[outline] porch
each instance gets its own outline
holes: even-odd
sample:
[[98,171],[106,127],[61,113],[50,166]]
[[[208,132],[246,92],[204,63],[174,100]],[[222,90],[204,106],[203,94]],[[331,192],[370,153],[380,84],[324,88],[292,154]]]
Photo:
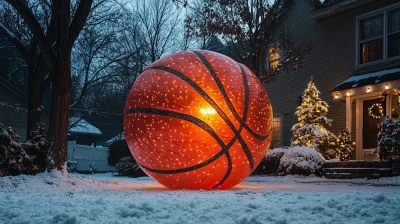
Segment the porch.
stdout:
[[378,156],[374,154],[377,146],[377,139],[379,131],[378,125],[385,116],[395,119],[399,119],[400,107],[400,68],[385,70],[367,74],[355,75],[344,81],[330,91],[335,100],[346,100],[346,127],[352,134],[352,140],[355,145],[355,160],[371,161],[378,160]]

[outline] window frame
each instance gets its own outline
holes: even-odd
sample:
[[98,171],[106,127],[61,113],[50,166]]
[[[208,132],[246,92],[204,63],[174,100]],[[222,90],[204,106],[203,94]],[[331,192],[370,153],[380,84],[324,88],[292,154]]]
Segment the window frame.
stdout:
[[279,147],[282,147],[283,137],[283,126],[282,128],[283,122],[283,116],[280,114],[275,114],[273,115],[272,126],[272,131],[274,127],[274,122],[275,122],[274,120],[275,118],[279,118],[279,141],[273,139],[274,136],[272,135],[271,139],[271,143],[270,148],[274,143],[275,142],[279,142]]
[[[388,55],[388,41],[387,39],[390,34],[387,33],[388,19],[388,11],[395,9],[400,8],[400,2],[398,3],[392,4],[367,13],[362,14],[356,17],[356,37],[355,42],[356,48],[356,58],[355,63],[356,67],[363,67],[381,63],[400,59],[400,55],[389,58]],[[383,14],[383,35],[363,40],[360,40],[360,22],[362,19],[366,19],[366,18],[378,15],[379,14]],[[360,44],[363,43],[373,40],[380,39],[378,38],[383,38],[383,59],[378,60],[364,63],[360,64]]]

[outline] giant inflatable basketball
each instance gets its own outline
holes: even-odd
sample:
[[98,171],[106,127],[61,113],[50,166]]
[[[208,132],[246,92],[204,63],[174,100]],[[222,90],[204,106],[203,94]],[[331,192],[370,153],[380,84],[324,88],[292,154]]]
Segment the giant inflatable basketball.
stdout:
[[268,149],[270,142],[272,127],[272,108],[266,92],[262,85],[254,74],[245,66],[226,56],[213,52],[203,50],[191,52],[186,51],[176,53],[163,58],[150,65],[138,78],[133,86],[127,99],[125,107],[124,128],[126,139],[130,149],[138,164],[147,174],[162,184],[172,189],[227,189],[241,182],[253,171],[262,160]]

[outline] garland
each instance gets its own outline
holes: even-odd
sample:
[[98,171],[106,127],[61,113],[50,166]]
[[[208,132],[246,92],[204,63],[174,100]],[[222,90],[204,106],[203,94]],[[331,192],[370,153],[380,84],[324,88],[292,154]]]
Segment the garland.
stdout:
[[381,103],[375,103],[371,105],[368,109],[368,115],[374,119],[381,119],[384,115],[383,111],[383,107],[382,107]]

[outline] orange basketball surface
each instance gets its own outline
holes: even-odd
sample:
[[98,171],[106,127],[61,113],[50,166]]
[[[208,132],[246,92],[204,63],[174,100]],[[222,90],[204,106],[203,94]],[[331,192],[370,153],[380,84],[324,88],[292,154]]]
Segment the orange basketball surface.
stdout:
[[128,145],[139,166],[150,176],[160,183],[172,189],[228,189],[241,182],[259,165],[267,151],[271,140],[272,124],[272,108],[266,92],[259,80],[247,67],[226,56],[214,52],[201,50],[192,52],[186,51],[176,53],[163,58],[150,65],[137,79],[130,92],[125,105],[124,130]]

